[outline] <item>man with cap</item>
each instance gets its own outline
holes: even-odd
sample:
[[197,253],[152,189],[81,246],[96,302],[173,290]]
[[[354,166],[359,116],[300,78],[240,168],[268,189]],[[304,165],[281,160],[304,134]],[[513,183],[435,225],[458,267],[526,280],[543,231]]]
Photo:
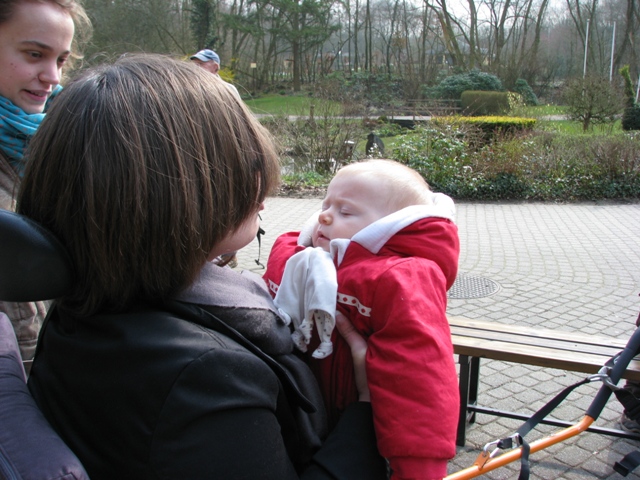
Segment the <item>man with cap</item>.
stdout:
[[[192,61],[205,70],[215,75],[218,75],[220,67],[220,58],[217,53],[210,49],[203,49],[189,58]],[[235,86],[227,82],[225,82],[238,98],[240,98],[240,94]]]

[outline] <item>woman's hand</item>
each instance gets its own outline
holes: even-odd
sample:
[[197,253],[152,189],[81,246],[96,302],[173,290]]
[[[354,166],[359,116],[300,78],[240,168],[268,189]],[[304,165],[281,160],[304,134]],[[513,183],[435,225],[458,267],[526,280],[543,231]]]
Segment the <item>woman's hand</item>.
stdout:
[[370,394],[366,375],[365,358],[367,349],[367,345],[365,340],[355,329],[350,321],[340,312],[336,312],[336,325],[339,332],[348,344],[351,350],[354,367],[356,386],[359,396],[359,401],[370,402]]

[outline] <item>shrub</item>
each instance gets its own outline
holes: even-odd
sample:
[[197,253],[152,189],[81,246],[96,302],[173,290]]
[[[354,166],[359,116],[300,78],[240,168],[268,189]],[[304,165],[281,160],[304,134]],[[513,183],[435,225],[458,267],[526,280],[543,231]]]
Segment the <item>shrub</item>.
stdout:
[[461,96],[461,106],[464,115],[481,116],[500,114],[508,112],[510,108],[509,95],[505,92],[470,91],[464,91]]
[[466,125],[467,129],[470,127],[476,130],[477,134],[472,143],[473,146],[479,146],[492,140],[497,135],[504,137],[519,132],[531,130],[537,122],[536,119],[530,118],[515,117],[495,116],[481,116],[475,117],[453,116],[451,117],[442,117],[432,120],[434,124],[456,126]]
[[624,80],[624,85],[625,107],[622,118],[622,128],[627,131],[632,130],[640,130],[640,106],[635,104],[635,95],[633,89],[633,84],[630,75],[629,65],[626,65],[620,69],[620,73]]
[[625,65],[620,69],[620,73],[624,80],[624,89],[625,103],[626,107],[631,107],[635,106],[635,95],[633,89],[633,83],[630,76],[630,70],[629,65]]
[[400,125],[396,123],[384,122],[376,126],[376,132],[378,136],[383,137],[391,137],[404,134],[407,130]]
[[366,136],[360,123],[349,118],[331,115],[330,105],[321,105],[314,118],[302,119],[291,121],[286,116],[274,117],[260,121],[278,139],[283,152],[282,160],[284,173],[289,174],[296,174],[310,172],[315,172],[322,175],[333,174],[341,166],[354,160],[355,143],[358,139]]
[[509,111],[511,112],[515,110],[519,110],[525,108],[525,103],[523,97],[519,93],[515,92],[507,92],[509,107]]
[[463,92],[469,90],[494,91],[504,91],[502,83],[499,78],[494,75],[478,71],[477,69],[467,73],[450,76],[441,81],[436,87],[427,90],[426,95],[435,98],[453,99],[455,100],[460,99]]
[[407,165],[420,173],[435,191],[448,192],[457,192],[460,187],[460,173],[464,171],[464,167],[467,163],[467,146],[464,140],[465,134],[461,127],[453,127],[447,126],[441,127],[435,126],[419,127],[415,129],[413,134],[404,136],[395,146],[392,157],[396,160]]
[[519,78],[521,79],[516,80],[513,90],[517,93],[521,95],[524,101],[525,105],[530,106],[538,106],[538,100],[536,95],[525,79]]
[[610,135],[568,135],[545,132],[525,132],[508,136],[495,136],[493,141],[478,145],[469,126],[448,126],[417,128],[415,134],[406,135],[393,152],[393,158],[418,170],[436,191],[440,191],[460,199],[495,200],[499,199],[560,201],[631,198],[640,199],[640,134]]
[[589,76],[582,79],[574,79],[568,82],[564,92],[564,96],[567,107],[567,115],[573,120],[581,122],[583,126],[583,131],[587,131],[592,124],[598,124],[613,123],[622,108],[620,97],[608,80],[601,77]]
[[623,112],[622,121],[622,129],[626,131],[635,130],[640,130],[640,106],[636,105],[631,107],[626,107]]
[[227,67],[223,67],[225,68],[220,69],[219,74],[220,77],[224,80],[229,83],[234,83],[235,75],[234,71]]

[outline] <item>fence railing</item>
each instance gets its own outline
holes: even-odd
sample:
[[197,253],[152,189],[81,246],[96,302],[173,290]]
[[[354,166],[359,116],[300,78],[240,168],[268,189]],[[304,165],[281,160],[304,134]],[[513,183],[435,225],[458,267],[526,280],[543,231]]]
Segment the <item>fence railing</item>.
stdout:
[[387,110],[387,116],[393,118],[403,116],[411,116],[415,120],[416,117],[429,116],[443,116],[456,114],[461,112],[461,109],[459,100],[437,99],[411,99],[406,101],[403,105],[390,106]]

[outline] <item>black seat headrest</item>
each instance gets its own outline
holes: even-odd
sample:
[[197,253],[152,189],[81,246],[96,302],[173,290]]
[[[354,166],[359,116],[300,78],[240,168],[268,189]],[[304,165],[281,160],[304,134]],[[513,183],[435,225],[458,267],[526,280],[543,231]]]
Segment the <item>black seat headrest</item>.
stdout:
[[73,284],[73,270],[69,255],[66,250],[53,234],[35,222],[21,215],[5,210],[0,210],[0,300],[17,302],[47,300],[61,297],[70,290]]

